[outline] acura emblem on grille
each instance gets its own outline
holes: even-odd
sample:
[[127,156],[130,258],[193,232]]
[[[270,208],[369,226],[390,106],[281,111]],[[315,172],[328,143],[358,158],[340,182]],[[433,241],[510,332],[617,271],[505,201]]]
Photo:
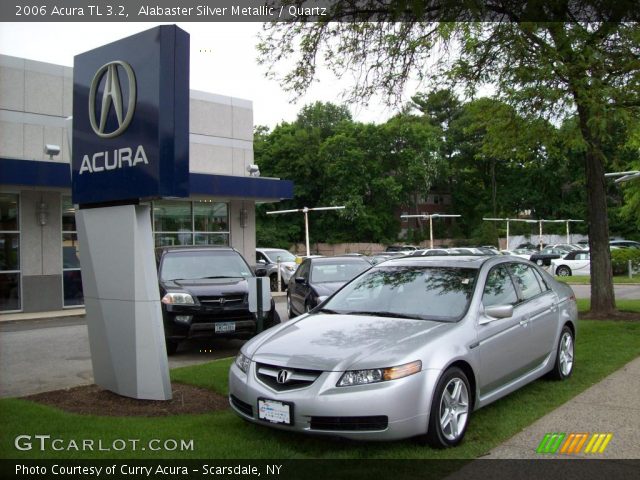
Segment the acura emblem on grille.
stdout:
[[218,300],[221,305],[223,305],[225,302],[225,298],[221,298]]
[[288,382],[292,374],[292,372],[283,369],[278,372],[277,377],[277,381],[279,384],[283,384]]

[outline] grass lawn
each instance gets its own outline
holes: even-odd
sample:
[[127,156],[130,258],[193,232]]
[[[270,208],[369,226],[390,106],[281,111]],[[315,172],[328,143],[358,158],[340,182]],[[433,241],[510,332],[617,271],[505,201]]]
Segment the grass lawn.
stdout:
[[[566,382],[540,380],[473,414],[464,443],[456,449],[434,450],[413,440],[383,443],[363,443],[321,438],[289,433],[250,424],[237,417],[229,410],[206,414],[153,418],[84,416],[66,413],[53,408],[18,399],[0,399],[0,458],[66,458],[87,459],[127,458],[154,459],[168,458],[231,459],[306,459],[310,458],[333,459],[415,459],[474,458],[480,456],[628,362],[640,354],[640,323],[581,320],[576,345],[576,368],[573,376]],[[131,447],[123,451],[94,452],[17,451],[13,444],[15,436],[45,434],[66,440],[101,439],[108,446],[115,439],[140,439],[140,446],[152,439],[194,440],[194,451],[174,452],[132,451]],[[205,387],[227,395],[226,374],[232,359],[223,359],[201,365],[174,369],[171,373],[172,379]]]
[[[582,275],[576,276],[568,276],[564,277],[560,276],[555,276],[554,278],[559,281],[567,283],[578,284],[590,284],[591,280],[590,276]],[[640,275],[634,274],[632,278],[629,278],[628,275],[622,276],[613,276],[613,284],[636,284],[640,283]]]
[[[637,300],[633,299],[620,299],[616,301],[616,306],[618,310],[632,312],[636,312],[640,313],[640,299]],[[577,303],[578,309],[580,313],[588,312],[590,308],[590,299],[577,299]]]

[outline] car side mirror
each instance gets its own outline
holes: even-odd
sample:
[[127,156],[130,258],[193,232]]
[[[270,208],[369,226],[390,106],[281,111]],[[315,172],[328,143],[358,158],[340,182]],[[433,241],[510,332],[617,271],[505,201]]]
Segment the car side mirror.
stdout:
[[263,268],[256,268],[255,271],[256,276],[259,277],[263,277],[267,276],[267,269]]
[[514,309],[513,305],[492,305],[494,306],[484,307],[484,316],[479,320],[481,325],[489,323],[497,319],[509,318],[513,316]]
[[259,264],[266,265],[267,262],[263,259],[260,259],[256,262]]
[[295,280],[296,283],[301,284],[305,284],[306,282],[305,278],[303,277],[296,277]]

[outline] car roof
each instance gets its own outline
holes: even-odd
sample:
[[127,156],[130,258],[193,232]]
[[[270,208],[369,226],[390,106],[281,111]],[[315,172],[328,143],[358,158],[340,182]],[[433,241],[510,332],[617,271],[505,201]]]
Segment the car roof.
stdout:
[[233,251],[239,253],[234,248],[227,246],[220,246],[192,245],[180,245],[178,246],[166,246],[156,247],[156,252],[160,252],[165,253],[175,251]]
[[334,256],[328,257],[326,256],[310,258],[313,263],[327,263],[327,264],[340,262],[345,263],[361,263],[359,262],[369,263],[364,257],[349,255],[351,256]]
[[516,260],[507,256],[485,255],[449,255],[439,256],[428,256],[392,258],[380,265],[380,267],[397,266],[413,266],[438,267],[480,268],[486,261],[503,259],[506,261],[511,261]]

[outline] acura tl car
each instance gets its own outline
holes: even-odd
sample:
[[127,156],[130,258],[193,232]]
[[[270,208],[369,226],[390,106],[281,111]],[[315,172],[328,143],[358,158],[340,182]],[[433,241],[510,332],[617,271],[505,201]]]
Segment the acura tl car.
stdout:
[[[231,247],[197,246],[199,247],[178,246],[156,248],[156,258],[158,270],[160,294],[167,352],[171,354],[175,353],[180,342],[187,339],[199,337],[220,337],[249,338],[257,333],[257,322],[256,315],[249,311],[248,296],[248,279],[255,275],[240,253]],[[272,299],[271,309],[263,324],[265,329],[281,322]],[[262,269],[258,274],[265,275],[267,270]]]
[[244,344],[229,371],[229,401],[235,413],[247,421],[284,430],[370,440],[388,440],[419,436],[435,447],[444,448],[461,443],[473,412],[544,375],[566,380],[574,368],[574,342],[577,326],[577,308],[572,289],[528,261],[506,256],[444,257],[406,257],[388,260],[361,274],[314,310],[265,332]]

